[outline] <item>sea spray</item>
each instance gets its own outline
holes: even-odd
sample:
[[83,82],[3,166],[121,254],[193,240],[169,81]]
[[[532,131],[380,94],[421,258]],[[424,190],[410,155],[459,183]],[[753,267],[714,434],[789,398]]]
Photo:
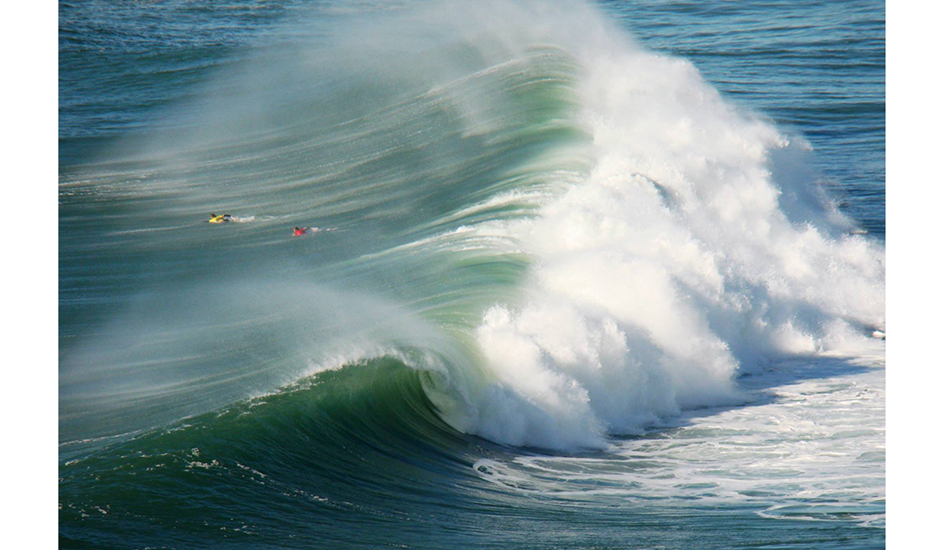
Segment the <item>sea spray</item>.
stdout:
[[157,288],[134,299],[95,335],[86,338],[62,359],[60,419],[63,434],[101,437],[143,430],[215,409],[291,385],[314,374],[360,363],[368,358],[390,357],[421,371],[439,371],[446,362],[460,363],[464,360],[445,336],[395,304],[307,281],[290,281],[262,277],[232,279],[212,285],[199,283],[178,288]]

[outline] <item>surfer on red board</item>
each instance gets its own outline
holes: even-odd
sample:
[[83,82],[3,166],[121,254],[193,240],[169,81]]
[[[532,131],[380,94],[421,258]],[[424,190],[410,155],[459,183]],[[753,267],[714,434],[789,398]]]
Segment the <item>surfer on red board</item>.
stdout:
[[304,228],[298,227],[294,227],[293,237],[294,236],[300,236],[306,234],[307,229],[305,226]]

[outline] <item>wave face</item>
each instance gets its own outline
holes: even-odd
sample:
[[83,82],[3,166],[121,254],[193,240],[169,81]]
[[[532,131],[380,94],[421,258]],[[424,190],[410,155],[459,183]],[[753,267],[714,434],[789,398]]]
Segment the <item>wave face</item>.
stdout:
[[[170,36],[133,36],[92,24],[80,7],[62,5],[61,60],[80,63],[83,25],[91,25],[106,52],[112,42],[125,44],[127,64],[108,63],[114,79],[142,79],[129,97],[92,98],[79,87],[61,92],[60,276],[61,543],[121,546],[125,532],[139,532],[142,544],[207,545],[223,530],[247,544],[347,543],[357,526],[372,525],[366,547],[394,544],[394,523],[424,524],[443,513],[467,533],[459,539],[421,531],[411,540],[428,545],[486,542],[485,509],[519,509],[554,522],[536,498],[594,507],[608,520],[648,482],[623,476],[652,468],[625,440],[715,407],[763,403],[761,379],[789,385],[813,372],[790,359],[831,360],[827,378],[866,370],[829,357],[863,356],[875,369],[883,365],[884,300],[885,246],[839,212],[815,178],[808,141],[725,99],[689,61],[648,50],[595,6],[576,2],[410,3],[384,9],[357,3],[312,6],[291,2],[254,11],[241,3],[210,35],[188,33],[226,8],[166,5],[157,8]],[[778,505],[775,516],[880,516],[883,496],[872,483],[855,498],[873,504],[812,513]],[[673,500],[691,486],[721,499],[749,489],[713,489],[698,466],[696,483],[658,492]],[[91,120],[116,100],[124,106],[104,131],[84,133],[74,120]],[[229,56],[219,50],[221,39],[267,28]],[[573,458],[624,447],[616,462]],[[192,512],[181,513],[167,496],[187,493]],[[519,448],[562,459],[518,461]],[[821,481],[801,482],[792,492],[824,491]],[[552,489],[550,477],[575,479],[569,490]],[[210,213],[231,213],[230,223],[207,224]],[[643,521],[673,522],[665,513],[644,512]],[[149,53],[152,39],[181,48]],[[728,433],[697,435],[713,446]],[[509,533],[519,532],[515,513],[506,519]],[[569,477],[589,467],[603,474]],[[869,472],[881,463],[868,454]]]

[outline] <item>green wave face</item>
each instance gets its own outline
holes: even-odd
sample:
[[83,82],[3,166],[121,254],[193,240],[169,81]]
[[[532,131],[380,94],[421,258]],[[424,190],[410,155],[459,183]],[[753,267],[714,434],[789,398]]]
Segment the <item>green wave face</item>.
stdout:
[[365,544],[387,544],[393,537],[391,523],[449,510],[461,517],[488,501],[505,501],[486,490],[471,465],[476,456],[496,456],[501,450],[465,437],[446,425],[425,393],[432,377],[389,357],[308,377],[286,390],[191,419],[63,464],[60,469],[60,541],[67,547],[86,543],[99,547],[118,547],[127,542],[125,530],[132,532],[134,541],[162,540],[167,544],[188,545],[220,537],[225,531],[269,537],[267,544],[343,544],[359,530]]

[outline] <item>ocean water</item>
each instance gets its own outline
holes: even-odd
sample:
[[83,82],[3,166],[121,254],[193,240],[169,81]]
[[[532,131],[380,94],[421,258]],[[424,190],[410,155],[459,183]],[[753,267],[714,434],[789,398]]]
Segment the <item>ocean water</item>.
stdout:
[[[327,1],[91,2],[59,3],[59,541],[62,548],[883,548],[885,537],[885,426],[884,2],[834,2]],[[207,224],[211,213],[231,213],[231,223]]]

